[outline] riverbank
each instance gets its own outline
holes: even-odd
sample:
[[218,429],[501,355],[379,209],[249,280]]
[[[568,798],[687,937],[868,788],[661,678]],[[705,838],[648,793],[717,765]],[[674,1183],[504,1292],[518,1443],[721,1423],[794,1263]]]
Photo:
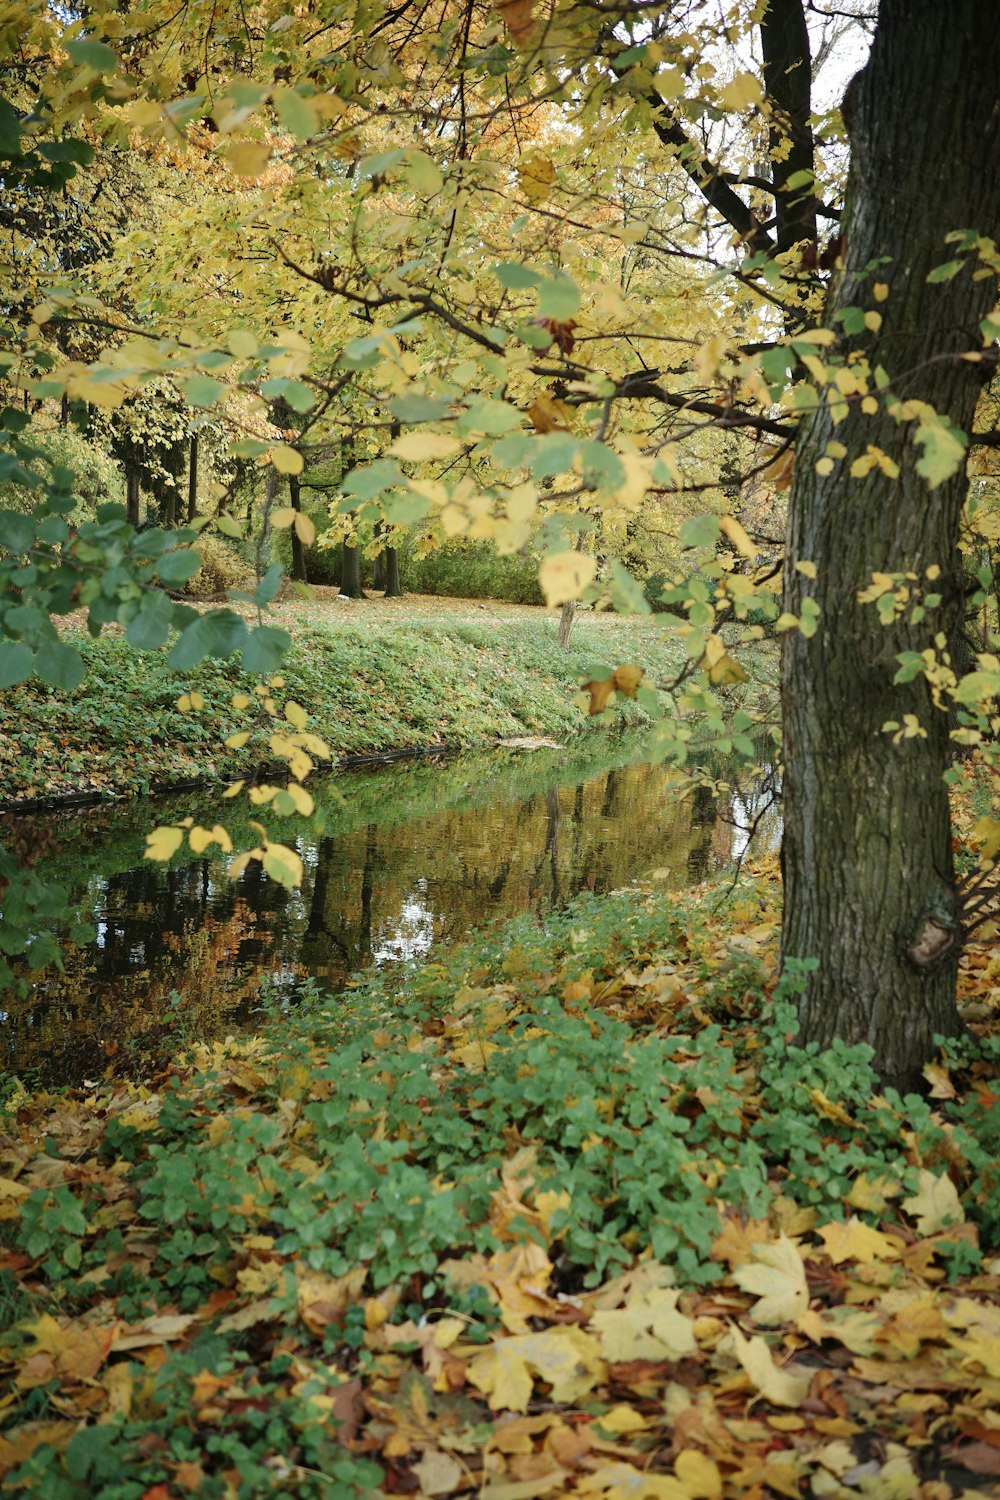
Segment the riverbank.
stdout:
[[[109,1500],[145,1495],[230,1500],[291,1493],[306,1500],[398,1494],[518,1500],[575,1493],[601,1500],[694,1500],[737,1496],[980,1493],[995,1451],[988,1437],[1000,1390],[996,1356],[1000,1221],[994,1094],[970,1044],[935,1071],[931,1099],[880,1094],[860,1048],[815,1055],[794,1048],[790,989],[776,988],[777,878],[767,866],[719,907],[719,888],[679,897],[655,885],[581,901],[541,923],[524,918],[454,949],[439,949],[404,985],[369,982],[332,1003],[315,998],[241,1043],[198,1047],[143,1088],[113,1081],[77,1093],[16,1099],[0,1147],[0,1361],[12,1394],[0,1418],[0,1470],[11,1493]],[[962,979],[967,996],[987,981],[973,949]]]
[[[590,722],[572,702],[580,678],[594,665],[636,660],[655,678],[672,670],[680,649],[653,621],[585,614],[576,623],[569,652],[559,650],[553,612],[517,606],[438,607],[438,601],[282,603],[275,617],[293,635],[293,647],[283,664],[281,696],[299,703],[335,758],[351,761],[392,753],[483,746],[514,737],[538,736],[565,741],[582,734],[646,722],[644,712],[626,700]],[[57,805],[64,801],[99,800],[235,779],[253,770],[245,752],[224,745],[225,738],[253,729],[253,708],[234,709],[232,694],[246,690],[247,680],[231,663],[207,662],[189,673],[172,671],[163,653],[141,654],[113,635],[81,643],[89,673],[79,688],[64,694],[32,680],[0,695],[0,808]],[[177,706],[195,693],[205,706],[185,711]]]

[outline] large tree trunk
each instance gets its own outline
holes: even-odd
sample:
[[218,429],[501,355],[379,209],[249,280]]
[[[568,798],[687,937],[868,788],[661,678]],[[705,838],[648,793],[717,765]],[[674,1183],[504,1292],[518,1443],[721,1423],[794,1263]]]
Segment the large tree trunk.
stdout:
[[403,591],[401,585],[398,554],[397,548],[388,545],[384,550],[384,589],[386,598],[402,598]]
[[357,545],[349,545],[345,542],[342,546],[342,553],[340,583],[340,590],[341,594],[351,598],[362,598],[362,593],[360,573],[360,552]]
[[[924,679],[893,687],[898,652],[925,650],[939,631],[949,636],[962,605],[958,534],[967,481],[963,472],[931,489],[918,470],[915,424],[890,417],[884,395],[875,414],[863,414],[857,396],[837,426],[825,399],[805,426],[798,447],[786,563],[786,608],[800,615],[803,596],[812,594],[823,610],[811,639],[792,629],[785,637],[781,672],[785,729],[784,958],[818,960],[800,1003],[800,1040],[827,1045],[836,1037],[871,1044],[883,1081],[911,1087],[934,1050],[933,1036],[959,1030],[954,994],[962,927],[953,875],[946,771],[949,755],[947,714],[934,707]],[[927,284],[927,273],[956,254],[943,240],[949,230],[976,227],[992,233],[1000,217],[999,31],[993,10],[976,0],[882,0],[871,59],[844,101],[852,151],[845,222],[847,268],[831,290],[825,323],[848,305],[882,312],[882,326],[841,342],[888,372],[896,396],[926,402],[968,432],[980,386],[980,366],[956,357],[981,345],[977,325],[995,300],[992,276],[974,282],[967,267],[947,282]],[[856,594],[877,573],[913,573],[943,601],[914,624],[907,609],[888,627]],[[864,478],[849,478],[849,467],[873,443],[900,464],[896,481],[875,469]],[[921,732],[896,744],[882,726],[911,713]],[[832,438],[848,450],[826,476],[815,467]],[[818,569],[814,584],[795,568],[803,560]],[[888,283],[888,301],[876,303],[871,285]],[[942,576],[932,585],[924,570],[936,564]]]

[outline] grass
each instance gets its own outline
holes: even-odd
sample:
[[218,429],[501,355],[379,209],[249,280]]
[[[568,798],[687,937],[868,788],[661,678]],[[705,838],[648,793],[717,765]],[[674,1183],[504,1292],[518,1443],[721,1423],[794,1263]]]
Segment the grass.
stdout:
[[[655,676],[667,670],[678,649],[653,622],[589,615],[578,620],[569,652],[558,649],[554,615],[538,608],[446,601],[405,600],[338,605],[330,601],[278,605],[274,616],[293,633],[293,646],[282,668],[282,694],[300,703],[337,758],[444,745],[471,747],[525,734],[567,740],[593,729],[572,701],[578,682],[592,664],[637,660]],[[142,655],[111,634],[82,644],[88,671],[82,686],[67,695],[31,681],[3,694],[3,729],[0,735],[0,804],[86,793],[101,797],[141,794],[171,784],[231,779],[248,771],[247,755],[223,747],[225,736],[251,727],[253,720],[230,706],[231,694],[247,684],[233,665],[211,661],[186,674],[170,670],[164,654]],[[626,702],[601,720],[601,727],[646,722],[641,710]],[[197,689],[207,701],[202,712],[180,712],[177,699]]]

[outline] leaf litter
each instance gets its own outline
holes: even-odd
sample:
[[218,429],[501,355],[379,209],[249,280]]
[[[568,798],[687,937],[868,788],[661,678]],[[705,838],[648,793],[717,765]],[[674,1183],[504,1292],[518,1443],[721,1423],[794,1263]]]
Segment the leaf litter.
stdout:
[[[932,1500],[1000,1493],[1000,1193],[991,1026],[928,1069],[931,1098],[880,1093],[857,1048],[825,1061],[796,1051],[776,970],[774,872],[764,867],[730,904],[724,931],[702,897],[669,896],[654,885],[576,906],[545,924],[518,923],[417,970],[405,995],[371,983],[347,1005],[316,1002],[257,1036],[199,1048],[147,1084],[107,1078],[82,1091],[12,1099],[0,1143],[0,1352],[7,1393],[0,1398],[0,1494],[154,1500],[185,1496],[473,1496],[501,1500],[577,1494],[597,1500],[710,1500],[801,1495]],[[974,949],[965,966],[975,988],[983,967]]]

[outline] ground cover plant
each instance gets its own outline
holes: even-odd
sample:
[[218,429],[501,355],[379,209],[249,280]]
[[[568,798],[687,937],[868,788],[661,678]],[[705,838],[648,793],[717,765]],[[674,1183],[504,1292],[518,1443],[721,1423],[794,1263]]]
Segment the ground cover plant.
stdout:
[[[196,1049],[142,1088],[109,1081],[85,1092],[9,1099],[0,1156],[4,1332],[0,1355],[13,1385],[2,1415],[0,1462],[6,1491],[49,1499],[478,1494],[501,1500],[560,1494],[680,1500],[783,1495],[945,1497],[987,1492],[998,1473],[1000,1176],[990,1027],[956,1044],[927,1070],[925,1095],[879,1091],[866,1048],[794,1046],[794,972],[776,983],[774,870],[763,869],[730,899],[721,931],[717,891],[681,898],[655,886],[579,903],[541,925],[524,920],[434,957],[402,988],[370,983],[332,1004],[317,996],[255,1037]],[[974,947],[964,957],[963,994],[990,1018],[994,960]]]
[[[358,615],[343,619],[347,606],[296,601],[277,608],[275,618],[292,633],[293,645],[281,667],[282,694],[300,704],[335,757],[444,746],[469,746],[527,734],[571,738],[588,727],[572,696],[594,661],[640,650],[652,674],[676,660],[676,648],[645,622],[595,616],[581,619],[569,652],[557,647],[553,619],[538,609],[438,609],[432,600],[354,607]],[[108,798],[184,781],[216,781],[246,774],[256,746],[227,748],[224,738],[253,729],[254,707],[233,708],[233,693],[246,694],[253,682],[230,662],[207,660],[188,672],[175,670],[160,653],[139,654],[120,636],[78,642],[88,675],[70,692],[57,692],[37,679],[3,692],[0,737],[0,804],[83,791]],[[607,721],[616,725],[645,723],[643,710],[624,699]],[[192,693],[202,695],[202,709],[192,708]]]

